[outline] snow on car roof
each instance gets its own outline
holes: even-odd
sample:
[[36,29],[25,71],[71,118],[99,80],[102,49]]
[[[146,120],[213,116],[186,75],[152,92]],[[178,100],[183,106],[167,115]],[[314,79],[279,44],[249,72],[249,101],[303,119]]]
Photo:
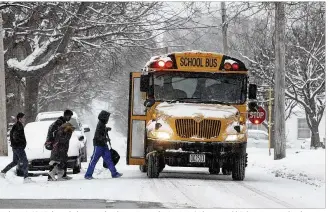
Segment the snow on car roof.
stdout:
[[43,121],[41,122],[31,122],[27,124],[26,125],[24,129],[25,134],[27,142],[29,142],[29,144],[30,146],[34,144],[38,146],[42,143],[44,143],[46,140],[47,135],[49,126],[55,121]]
[[[63,116],[64,111],[63,113],[63,111],[50,111],[48,112],[42,112],[37,115],[36,120],[45,119],[57,118],[61,116]],[[74,111],[73,114],[72,118],[76,118],[75,119],[77,118],[77,115]]]

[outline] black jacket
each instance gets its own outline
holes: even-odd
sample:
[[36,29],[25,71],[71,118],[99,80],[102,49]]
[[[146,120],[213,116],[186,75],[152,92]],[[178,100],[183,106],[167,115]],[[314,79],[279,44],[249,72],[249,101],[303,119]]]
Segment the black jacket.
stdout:
[[52,150],[50,160],[59,161],[57,162],[66,163],[67,161],[68,156],[67,154],[69,149],[69,145],[70,139],[74,130],[72,127],[73,126],[69,123],[66,123],[59,127],[59,129],[54,133],[56,134],[55,139],[54,145]]
[[17,148],[21,148],[25,149],[26,145],[26,140],[24,131],[24,127],[22,123],[18,121],[13,125],[13,126],[10,132],[10,139],[12,148],[16,149]]
[[108,132],[106,128],[106,123],[107,125],[110,115],[110,113],[106,111],[101,111],[98,117],[99,121],[97,125],[93,141],[93,145],[96,146],[107,146],[107,138],[106,136]]
[[57,131],[60,127],[63,124],[67,122],[65,120],[63,116],[59,117],[53,124],[51,124],[48,130],[47,139],[45,140],[49,141],[53,141],[55,140],[55,136],[56,132],[54,131]]

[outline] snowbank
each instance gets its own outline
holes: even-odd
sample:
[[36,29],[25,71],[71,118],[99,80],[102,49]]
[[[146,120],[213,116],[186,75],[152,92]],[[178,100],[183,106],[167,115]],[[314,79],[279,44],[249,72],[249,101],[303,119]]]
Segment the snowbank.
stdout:
[[307,184],[314,185],[319,187],[325,184],[326,179],[325,176],[326,167],[325,164],[325,150],[323,149],[314,150],[288,149],[286,151],[286,158],[279,160],[274,160],[274,152],[272,148],[271,152],[271,156],[269,156],[268,149],[249,148],[247,151],[248,153],[248,167],[254,166],[263,168],[267,170],[267,172],[272,174],[276,177],[286,178],[302,182]]

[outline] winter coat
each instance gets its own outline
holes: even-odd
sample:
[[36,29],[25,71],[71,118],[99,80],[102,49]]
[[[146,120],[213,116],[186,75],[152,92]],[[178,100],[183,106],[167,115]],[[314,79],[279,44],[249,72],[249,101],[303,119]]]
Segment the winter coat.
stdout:
[[48,130],[47,138],[46,141],[53,141],[55,140],[55,136],[56,132],[59,128],[59,127],[65,123],[66,123],[66,122],[63,116],[59,117],[53,124],[51,124]]
[[52,161],[56,161],[62,163],[66,163],[68,158],[69,142],[72,135],[73,130],[74,132],[74,128],[70,123],[66,123],[62,125],[56,133],[55,136],[55,140],[53,148],[51,152],[51,155],[50,160]]
[[107,122],[108,123],[110,115],[110,113],[106,111],[101,111],[98,117],[99,121],[97,125],[93,141],[93,145],[96,146],[103,146],[103,147],[107,146],[107,139],[106,134],[107,136],[108,131],[106,127]]
[[25,149],[26,145],[26,140],[24,131],[24,127],[22,123],[18,121],[13,125],[13,126],[10,132],[10,140],[12,148],[16,149],[19,148]]

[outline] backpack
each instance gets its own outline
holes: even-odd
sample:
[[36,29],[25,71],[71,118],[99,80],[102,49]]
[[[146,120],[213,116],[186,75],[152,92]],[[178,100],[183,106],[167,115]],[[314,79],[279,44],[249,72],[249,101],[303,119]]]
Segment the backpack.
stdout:
[[[53,151],[55,140],[55,136],[58,130],[54,130],[56,131],[52,132],[54,140],[53,138],[53,140],[46,140],[46,143],[45,141],[44,145],[46,149],[51,151],[52,149]],[[52,126],[53,125],[49,126],[52,127]],[[48,139],[48,137],[46,138]]]
[[[108,135],[108,133],[106,133],[107,138],[110,145],[111,158],[113,162],[114,166],[115,165],[119,162],[120,158],[120,156],[118,152],[111,147],[111,144],[110,139]],[[103,161],[103,166],[104,168],[108,168],[108,167],[105,161]]]

